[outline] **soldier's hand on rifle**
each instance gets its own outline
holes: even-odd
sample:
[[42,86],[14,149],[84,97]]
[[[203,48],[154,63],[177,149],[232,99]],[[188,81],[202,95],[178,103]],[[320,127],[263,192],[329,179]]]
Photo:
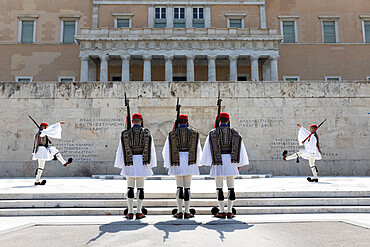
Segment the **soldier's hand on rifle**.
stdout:
[[67,122],[62,121],[62,122],[59,123],[63,125]]
[[301,126],[298,122],[297,127],[301,128]]

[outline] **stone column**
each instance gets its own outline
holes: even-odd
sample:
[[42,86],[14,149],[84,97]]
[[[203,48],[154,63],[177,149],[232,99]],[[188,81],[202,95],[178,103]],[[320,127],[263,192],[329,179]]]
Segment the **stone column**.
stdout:
[[208,3],[206,6],[205,4],[205,9],[204,14],[205,16],[204,15],[205,21],[205,28],[210,28],[211,26],[211,7]]
[[195,56],[193,55],[188,55],[186,56],[187,62],[187,81],[193,81],[195,80],[194,71],[194,62]]
[[217,81],[216,80],[216,61],[217,55],[209,55],[207,56],[208,62],[208,81],[213,82]]
[[169,82],[173,81],[173,65],[172,60],[173,62],[173,56],[171,55],[166,55],[164,56],[165,62],[165,81]]
[[148,27],[149,27],[153,28],[154,26],[154,6],[153,4],[149,4],[148,7]]
[[237,63],[238,55],[230,55],[229,58],[230,63],[229,66],[229,80],[233,82],[236,82],[237,80]]
[[143,81],[147,81],[145,82],[151,81],[151,62],[152,56],[150,55],[144,55],[142,56],[144,61],[143,77]]
[[271,81],[278,81],[278,65],[277,61],[279,57],[278,55],[272,55],[274,56],[270,56],[270,65],[271,77]]
[[262,67],[262,71],[263,81],[271,81],[270,63],[270,60],[268,59],[263,63]]
[[130,55],[121,55],[122,63],[122,67],[121,80],[122,82],[126,82],[130,81]]
[[266,29],[266,10],[265,5],[259,5],[260,11],[260,21],[261,29]]
[[186,16],[185,14],[186,22],[186,28],[191,28],[193,26],[192,23],[193,18],[192,5],[186,5]]
[[173,28],[173,22],[174,18],[173,11],[173,4],[168,4],[166,7],[166,27]]
[[100,68],[100,80],[101,82],[105,82],[108,81],[108,63],[109,55],[105,54],[107,55],[101,55],[99,56],[101,61]]
[[251,80],[254,81],[259,81],[259,64],[258,62],[259,56],[253,55],[250,56],[251,64]]
[[97,69],[97,67],[95,63],[92,59],[89,59],[88,62],[89,67],[88,68],[88,81],[96,81]]
[[87,55],[81,55],[80,57],[81,61],[81,65],[80,80],[82,82],[87,82],[88,80],[89,69],[87,68],[89,67],[88,64],[89,56]]

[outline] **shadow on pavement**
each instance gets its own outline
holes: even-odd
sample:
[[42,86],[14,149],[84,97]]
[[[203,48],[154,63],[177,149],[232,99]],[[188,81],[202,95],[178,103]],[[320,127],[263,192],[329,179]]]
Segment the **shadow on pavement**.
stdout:
[[88,241],[86,244],[87,245],[95,241],[101,237],[106,233],[117,233],[123,231],[135,231],[145,227],[148,226],[148,223],[144,223],[139,220],[124,220],[122,221],[113,222],[106,224],[102,225],[99,227],[100,233],[94,238]]
[[203,227],[210,230],[214,230],[218,232],[220,236],[219,236],[221,241],[224,241],[225,237],[223,232],[233,232],[236,230],[245,230],[250,228],[254,226],[255,225],[250,225],[244,222],[235,220],[236,219],[217,219],[219,220],[214,220],[204,224],[201,226]]
[[29,186],[15,186],[11,188],[26,188],[37,187],[35,185],[31,185]]
[[173,220],[155,223],[154,225],[157,229],[165,232],[165,234],[163,237],[163,242],[164,242],[168,239],[169,239],[170,232],[174,233],[175,232],[186,231],[190,231],[195,230],[200,224],[201,226],[201,222],[196,222],[195,220],[179,219],[175,219]]

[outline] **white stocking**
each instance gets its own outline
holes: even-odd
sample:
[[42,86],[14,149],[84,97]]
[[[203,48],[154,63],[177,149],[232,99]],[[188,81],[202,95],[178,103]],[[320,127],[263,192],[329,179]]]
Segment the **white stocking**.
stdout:
[[317,169],[315,165],[315,158],[309,158],[309,164],[311,168],[314,178],[315,179],[317,179],[318,178]]
[[[232,176],[230,177],[226,177],[227,183],[227,185],[228,189],[234,189],[234,177]],[[232,213],[233,203],[234,205],[235,200],[230,200],[228,197],[228,206],[227,204],[228,213]]]
[[45,160],[40,160],[39,158],[38,163],[38,168],[40,169],[37,169],[36,176],[36,181],[35,181],[36,183],[39,182],[40,179],[43,172],[43,170],[45,166]]
[[[143,177],[137,177],[136,180],[136,187],[139,189],[144,189],[144,184],[145,178]],[[139,199],[139,193],[137,193],[137,213],[142,213],[142,211],[143,199]]]
[[295,159],[300,156],[302,156],[302,154],[300,151],[298,152],[286,157],[286,160],[291,160]]
[[185,213],[190,213],[190,207],[191,195],[190,191],[191,183],[192,176],[190,175],[186,175],[188,176],[184,176],[184,186],[185,190],[188,189],[189,195],[189,200],[187,201],[185,201]]
[[182,212],[183,199],[180,199],[179,196],[180,195],[179,191],[179,187],[181,187],[183,191],[184,183],[184,176],[175,176],[177,189],[176,196],[177,203],[177,207],[178,213]]
[[[216,187],[217,191],[216,189],[216,195],[218,199],[218,195],[219,191],[218,189],[223,189],[223,177],[215,177]],[[225,211],[224,205],[224,201],[222,200],[218,200],[219,207],[220,209],[220,213],[224,213]]]
[[[134,212],[133,209],[133,200],[135,199],[131,198],[127,198],[128,212],[128,213],[132,213]],[[135,186],[135,178],[131,177],[127,177],[127,187],[130,188],[128,187],[134,188]]]

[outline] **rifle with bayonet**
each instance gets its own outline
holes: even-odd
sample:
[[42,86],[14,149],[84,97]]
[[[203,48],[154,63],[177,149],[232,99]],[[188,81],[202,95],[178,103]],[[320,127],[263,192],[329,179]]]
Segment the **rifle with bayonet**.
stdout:
[[39,129],[40,129],[40,125],[28,114],[26,113],[28,116]]
[[129,106],[130,101],[131,100],[127,99],[126,94],[125,92],[125,105],[127,109],[126,124],[126,130],[130,129],[131,127],[131,121],[130,108],[130,104]]
[[219,127],[220,116],[221,110],[221,105],[222,99],[220,97],[220,91],[218,91],[218,98],[217,102],[218,110],[214,125],[214,129],[215,128]]
[[323,124],[327,119],[326,119],[322,122],[321,122],[314,132],[313,132],[307,137],[306,138],[302,143],[303,145],[311,136],[312,135],[315,133],[316,133],[316,131],[320,128],[321,124],[322,126]]
[[180,110],[181,106],[179,103],[179,96],[177,99],[176,110],[177,114],[175,122],[173,129],[174,130],[178,128],[180,114]]

